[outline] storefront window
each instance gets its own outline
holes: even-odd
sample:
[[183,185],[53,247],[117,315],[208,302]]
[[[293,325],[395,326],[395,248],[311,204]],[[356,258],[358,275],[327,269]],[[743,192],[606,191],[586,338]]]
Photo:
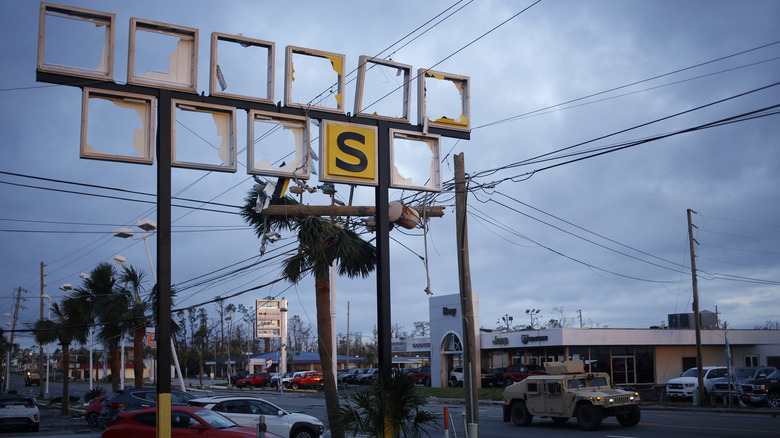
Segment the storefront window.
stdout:
[[653,347],[647,346],[639,346],[635,348],[636,362],[636,379],[637,383],[655,383],[654,368],[654,360]]

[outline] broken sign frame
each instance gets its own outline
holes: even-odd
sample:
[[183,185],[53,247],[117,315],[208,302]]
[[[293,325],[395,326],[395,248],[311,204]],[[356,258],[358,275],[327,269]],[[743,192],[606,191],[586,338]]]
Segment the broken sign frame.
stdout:
[[[89,88],[85,87],[83,91],[80,149],[80,157],[84,158],[147,164],[153,164],[154,158],[153,154],[154,148],[154,111],[156,98],[152,96],[115,91]],[[119,106],[134,107],[141,118],[142,126],[141,133],[136,130],[134,138],[134,146],[139,153],[139,157],[103,153],[87,144],[89,104],[90,98],[99,98],[111,101]],[[138,110],[144,110],[143,114]]]
[[[470,102],[469,77],[425,69],[418,69],[418,123],[424,127],[431,126],[443,128],[470,131]],[[458,90],[461,97],[460,112],[457,116],[449,117],[445,115],[435,120],[429,119],[426,110],[426,88],[425,84],[427,79],[440,80],[452,82]]]
[[[115,31],[115,14],[43,2],[40,5],[37,71],[55,73],[76,76],[109,81],[113,79]],[[45,25],[47,16],[57,17],[88,22],[95,26],[105,26],[105,32],[103,50],[100,63],[95,69],[82,66],[57,64],[45,62]]]
[[[288,115],[281,116],[277,113],[273,113],[257,110],[250,110],[248,114],[247,139],[247,174],[253,174],[291,178],[309,179],[310,175],[309,132],[309,121],[308,117]],[[282,129],[292,129],[295,140],[294,148],[295,156],[293,161],[283,167],[272,166],[266,167],[255,167],[255,134],[254,129],[256,120],[268,123],[275,124]],[[283,170],[285,168],[293,170]]]
[[[440,156],[441,142],[441,138],[439,135],[427,134],[421,134],[417,132],[407,131],[395,129],[390,129],[390,160],[392,164],[390,187],[395,188],[399,188],[438,192],[442,191],[441,164]],[[395,165],[396,152],[395,147],[395,139],[415,141],[426,143],[431,150],[431,162],[429,179],[429,183],[425,185],[412,184],[405,182],[406,179],[399,173]]]
[[[175,167],[206,170],[235,173],[237,171],[236,126],[236,108],[226,106],[173,99],[171,101],[172,108],[171,111],[171,125],[173,130],[171,138],[171,165]],[[176,120],[176,109],[211,114],[225,114],[229,117],[227,127],[227,132],[221,135],[222,141],[218,148],[218,156],[225,165],[218,165],[177,160],[176,155],[177,146],[176,141],[176,131],[177,127]]]
[[[392,61],[385,60],[362,55],[359,59],[355,101],[355,115],[358,116],[408,122],[410,121],[411,84],[411,76],[412,66]],[[373,113],[363,112],[363,92],[366,85],[366,72],[368,64],[373,64],[386,67],[394,68],[403,74],[402,108],[401,112],[402,116],[398,117],[390,115],[384,115]],[[369,69],[374,67],[368,67]]]
[[[130,35],[128,57],[128,83],[133,85],[150,86],[156,86],[162,88],[197,92],[198,40],[198,29],[141,19],[132,17],[130,24]],[[158,72],[148,71],[141,75],[137,75],[135,71],[136,35],[138,31],[145,31],[179,38],[176,51],[169,55],[169,70],[165,72]],[[181,42],[189,42],[189,50],[185,53],[179,53],[183,49],[187,49]],[[175,71],[171,71],[171,67],[175,67]],[[182,66],[184,71],[178,71]],[[146,76],[149,72],[154,75]]]
[[[212,32],[211,37],[210,83],[210,94],[215,96],[246,99],[259,102],[274,103],[274,75],[275,43],[261,40],[244,37],[240,35],[233,35],[216,32]],[[244,47],[257,47],[264,48],[268,51],[267,60],[267,87],[265,96],[251,96],[217,91],[217,84],[222,81],[218,61],[218,42],[223,41],[238,44]]]
[[[285,106],[292,107],[297,107],[305,109],[315,107],[319,110],[340,113],[344,113],[344,73],[345,55],[313,49],[291,46],[287,46],[285,58],[285,86],[284,90]],[[301,55],[328,59],[331,63],[337,75],[337,80],[335,84],[337,88],[337,92],[334,97],[338,106],[334,108],[322,105],[292,102],[292,83],[294,80],[293,55]]]

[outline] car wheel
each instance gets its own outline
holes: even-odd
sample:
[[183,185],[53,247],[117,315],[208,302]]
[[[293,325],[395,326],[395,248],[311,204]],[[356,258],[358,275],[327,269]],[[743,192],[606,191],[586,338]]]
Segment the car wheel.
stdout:
[[453,387],[457,387],[458,385],[457,379],[455,377],[451,377],[453,378],[450,378],[449,386]]
[[318,438],[315,434],[311,429],[307,428],[299,428],[290,434],[290,438]]
[[506,378],[504,382],[504,386],[507,387],[513,384],[513,381],[510,377]]
[[639,423],[641,417],[641,413],[638,405],[634,405],[629,413],[625,414],[620,414],[616,416],[619,423],[624,427],[632,427]]
[[36,424],[30,427],[30,428],[32,432],[38,432],[39,430],[39,424]]
[[300,389],[299,388],[300,386],[298,382],[294,382],[291,384],[291,388],[294,390]]
[[587,402],[582,404],[581,404],[577,410],[577,420],[579,427],[583,430],[595,430],[599,428],[603,418],[601,409]]
[[529,413],[525,404],[523,401],[515,401],[511,406],[510,410],[511,419],[514,424],[518,426],[527,426],[531,423],[532,419],[532,415]]
[[90,427],[97,427],[98,425],[98,419],[99,415],[95,412],[92,412],[87,415],[86,420],[87,422]]
[[776,392],[775,392],[768,394],[768,401],[771,407],[776,408],[780,408],[780,393]]

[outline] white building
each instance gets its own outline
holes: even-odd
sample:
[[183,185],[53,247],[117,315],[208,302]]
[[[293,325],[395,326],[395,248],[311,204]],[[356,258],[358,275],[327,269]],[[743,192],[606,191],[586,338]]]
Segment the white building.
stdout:
[[[684,370],[696,366],[696,342],[694,329],[553,328],[521,331],[494,331],[477,333],[476,339],[482,368],[489,369],[517,364],[541,364],[548,361],[583,359],[590,371],[607,371],[616,385],[661,384],[681,374]],[[401,342],[406,344],[404,351],[424,355],[425,346],[429,345],[432,387],[446,386],[448,372],[461,362],[462,317],[459,295],[434,296],[429,299],[430,337],[394,341],[394,352],[401,352]],[[726,365],[726,335],[729,343],[734,366],[766,365],[780,368],[780,330],[740,330],[702,329],[701,336],[703,365]],[[478,295],[474,294],[475,327],[479,327]]]

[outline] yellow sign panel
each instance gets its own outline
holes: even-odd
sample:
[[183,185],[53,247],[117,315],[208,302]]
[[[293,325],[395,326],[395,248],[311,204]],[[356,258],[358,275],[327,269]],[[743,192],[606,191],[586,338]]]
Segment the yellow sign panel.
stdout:
[[377,185],[378,181],[377,171],[378,167],[377,162],[378,149],[377,142],[377,131],[376,127],[337,122],[323,121],[320,135],[321,141],[321,178],[325,181],[332,181],[363,185]]

